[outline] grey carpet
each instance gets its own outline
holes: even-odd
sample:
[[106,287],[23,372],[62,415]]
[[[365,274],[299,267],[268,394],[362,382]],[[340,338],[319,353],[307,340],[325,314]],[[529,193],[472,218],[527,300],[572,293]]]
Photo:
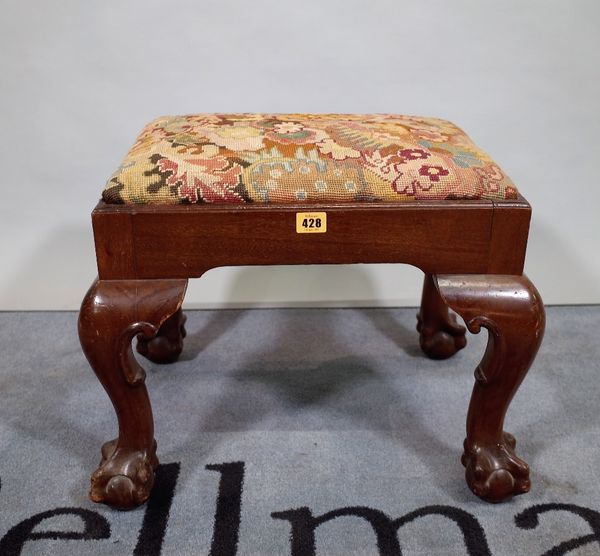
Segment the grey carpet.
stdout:
[[[0,313],[0,537],[5,554],[32,554],[159,554],[187,555],[227,555],[292,554],[291,520],[296,523],[295,555],[400,554],[394,546],[385,545],[389,521],[407,516],[396,535],[403,555],[540,554],[576,547],[574,555],[600,554],[600,541],[593,541],[593,532],[600,536],[600,341],[600,307],[549,308],[546,338],[536,362],[512,404],[505,427],[517,437],[519,454],[532,465],[532,491],[508,503],[492,505],[481,502],[467,490],[459,460],[473,371],[485,347],[485,333],[470,337],[467,348],[448,361],[428,361],[418,350],[413,309],[326,309],[197,311],[188,313],[188,335],[181,361],[172,366],[148,365],[148,387],[153,401],[161,469],[160,491],[149,506],[130,512],[117,512],[87,500],[89,474],[98,462],[100,443],[116,434],[113,409],[81,353],[76,334],[76,313]],[[332,517],[316,528],[313,552],[309,539],[298,539],[303,517],[305,537],[310,517]],[[235,510],[243,473],[240,521],[236,539]],[[380,549],[366,513],[375,520],[380,533]],[[71,531],[71,539],[50,537]]]

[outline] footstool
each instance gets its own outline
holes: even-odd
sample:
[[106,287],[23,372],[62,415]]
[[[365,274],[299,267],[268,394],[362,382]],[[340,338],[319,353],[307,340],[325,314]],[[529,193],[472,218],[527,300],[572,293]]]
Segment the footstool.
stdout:
[[115,407],[119,426],[118,438],[103,445],[101,464],[91,477],[91,500],[124,509],[141,504],[150,496],[157,462],[152,411],[145,384],[145,374],[133,355],[131,343],[137,337],[137,350],[153,362],[175,362],[182,349],[185,319],[181,308],[188,280],[219,266],[366,263],[407,263],[422,269],[425,276],[417,327],[423,352],[433,358],[447,358],[465,346],[465,328],[457,323],[449,308],[460,315],[472,333],[488,329],[488,346],[477,369],[468,415],[462,460],[470,490],[487,501],[499,501],[530,490],[529,467],[515,455],[515,438],[503,430],[504,417],[512,398],[531,365],[543,337],[545,318],[541,297],[523,272],[531,209],[504,172],[455,125],[440,119],[393,115],[300,114],[201,114],[158,118],[147,125],[106,186],[92,216],[99,276],[83,300],[79,320],[79,334],[84,353]]

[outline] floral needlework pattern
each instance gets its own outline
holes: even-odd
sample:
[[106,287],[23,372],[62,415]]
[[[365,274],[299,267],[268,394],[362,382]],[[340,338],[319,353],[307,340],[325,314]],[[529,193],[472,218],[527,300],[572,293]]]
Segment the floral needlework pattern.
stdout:
[[102,195],[107,203],[166,203],[170,204],[223,203],[278,203],[407,202],[424,199],[436,200],[457,199],[512,199],[517,197],[517,190],[512,182],[484,151],[478,148],[463,131],[450,122],[440,119],[384,114],[362,115],[334,114],[199,114],[195,115],[161,117],[149,123],[142,131],[121,165],[108,182]]

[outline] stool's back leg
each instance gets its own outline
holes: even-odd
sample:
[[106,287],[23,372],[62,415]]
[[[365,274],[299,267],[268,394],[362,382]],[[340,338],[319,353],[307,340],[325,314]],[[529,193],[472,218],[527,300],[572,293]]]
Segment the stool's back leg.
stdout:
[[183,340],[186,335],[185,325],[186,317],[181,308],[164,321],[155,337],[151,338],[145,338],[138,335],[137,344],[137,351],[153,362],[162,364],[175,362],[178,358],[183,348]]
[[539,294],[531,282],[524,276],[476,275],[453,276],[436,276],[436,283],[441,296],[450,307],[462,316],[471,332],[478,333],[482,326],[488,329],[489,337],[485,354],[475,373],[476,382],[473,390],[467,418],[467,433],[462,461],[466,468],[467,483],[475,494],[486,500],[497,501],[528,491],[530,486],[528,465],[514,454],[515,438],[503,431],[504,417],[511,401],[534,359],[543,337],[545,322],[544,308]]
[[145,373],[134,358],[131,343],[134,336],[149,338],[156,335],[162,323],[180,309],[186,286],[187,280],[111,280],[94,282],[83,301],[79,318],[79,336],[83,350],[92,368],[110,397],[117,415],[119,427],[118,439],[106,443],[102,449],[102,460],[100,466],[93,474],[90,495],[92,500],[123,509],[133,507],[147,500],[153,484],[154,470],[158,464],[151,406],[145,385]]
[[454,315],[450,313],[448,308],[435,286],[431,275],[425,274],[420,309],[417,315],[417,330],[419,334],[420,345],[423,352],[432,359],[445,359],[452,356],[466,345],[465,328],[457,323]]

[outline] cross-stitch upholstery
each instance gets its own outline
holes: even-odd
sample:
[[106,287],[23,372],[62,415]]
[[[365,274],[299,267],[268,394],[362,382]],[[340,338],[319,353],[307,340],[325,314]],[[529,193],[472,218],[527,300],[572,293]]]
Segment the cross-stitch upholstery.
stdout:
[[417,200],[474,199],[512,199],[518,196],[513,183],[485,152],[478,148],[460,128],[445,120],[411,116],[375,114],[365,115],[328,114],[198,114],[157,118],[146,126],[118,169],[109,180],[103,192],[103,199],[108,203],[299,203],[376,202],[408,202]]

